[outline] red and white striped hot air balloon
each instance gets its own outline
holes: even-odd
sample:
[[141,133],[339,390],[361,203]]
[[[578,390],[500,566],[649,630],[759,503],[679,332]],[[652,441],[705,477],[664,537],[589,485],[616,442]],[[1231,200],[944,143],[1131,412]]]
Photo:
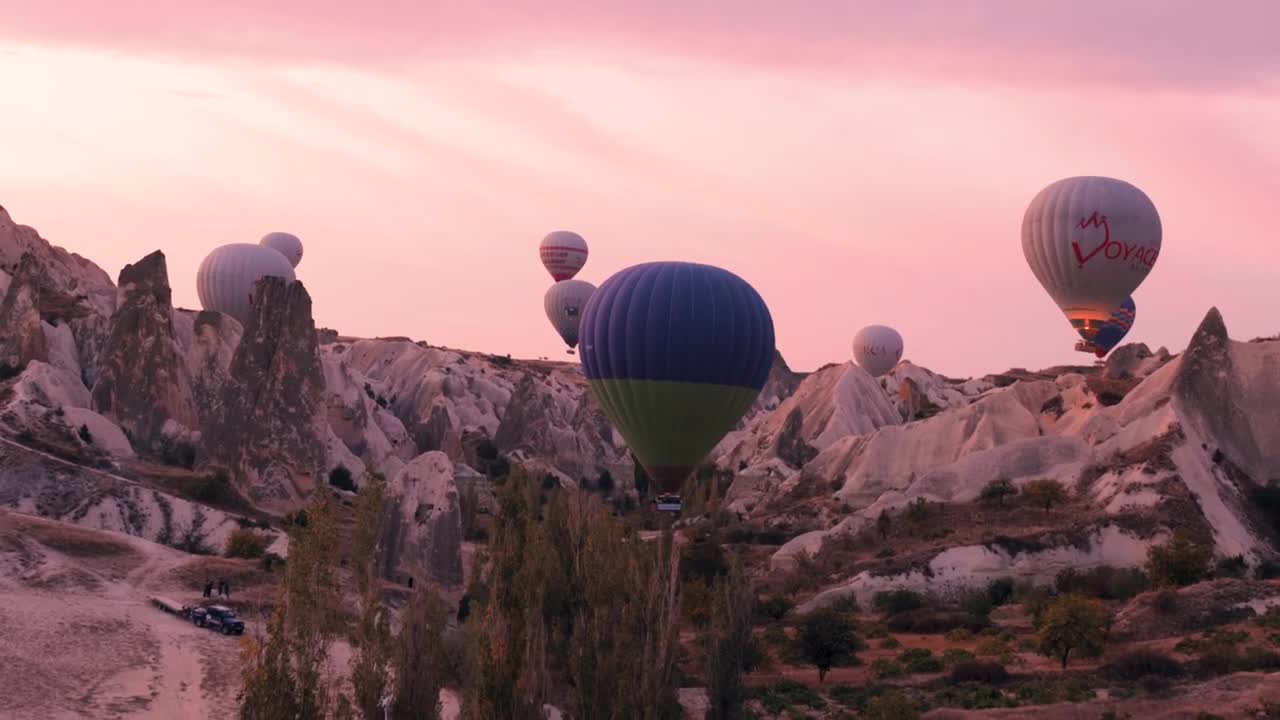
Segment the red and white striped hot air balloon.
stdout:
[[578,234],[570,231],[553,231],[544,237],[540,245],[540,255],[542,262],[553,278],[557,282],[573,278],[585,264],[588,256],[587,242]]

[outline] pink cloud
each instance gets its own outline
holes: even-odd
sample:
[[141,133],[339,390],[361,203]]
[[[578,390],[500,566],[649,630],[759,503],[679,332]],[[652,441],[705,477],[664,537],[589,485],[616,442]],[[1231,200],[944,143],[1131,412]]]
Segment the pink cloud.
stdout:
[[505,0],[501,3],[442,0],[394,0],[357,4],[332,0],[277,0],[265,4],[243,0],[210,0],[165,4],[142,0],[49,0],[18,3],[4,11],[0,39],[29,43],[86,45],[132,53],[159,53],[188,56],[239,55],[286,60],[386,63],[423,55],[450,54],[518,55],[531,48],[552,46],[592,51],[626,44],[636,49],[772,65],[802,64],[850,75],[871,69],[883,74],[961,77],[973,82],[1060,86],[1064,82],[1142,86],[1232,88],[1273,84],[1280,73],[1279,4],[1266,0],[1211,3],[1200,0],[1078,0],[1068,3],[1032,3],[1021,0],[949,1],[818,0],[806,3],[753,3],[699,0],[654,0],[643,4],[610,0]]

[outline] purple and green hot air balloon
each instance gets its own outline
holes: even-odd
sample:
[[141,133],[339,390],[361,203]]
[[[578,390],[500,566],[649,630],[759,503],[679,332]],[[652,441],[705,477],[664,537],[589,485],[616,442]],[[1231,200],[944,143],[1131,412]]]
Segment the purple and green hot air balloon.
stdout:
[[774,327],[768,308],[756,290],[738,276],[719,267],[683,262],[654,262],[629,267],[613,275],[594,292],[584,310],[580,328],[580,352],[585,375],[598,402],[661,492],[674,493],[750,408],[767,380],[775,353]]

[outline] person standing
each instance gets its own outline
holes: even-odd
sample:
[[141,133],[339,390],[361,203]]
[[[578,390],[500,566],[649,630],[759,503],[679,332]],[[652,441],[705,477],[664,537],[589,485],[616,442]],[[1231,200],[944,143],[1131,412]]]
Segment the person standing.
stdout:
[[203,592],[203,597],[208,598],[212,598],[213,588],[213,584],[211,580],[206,580]]

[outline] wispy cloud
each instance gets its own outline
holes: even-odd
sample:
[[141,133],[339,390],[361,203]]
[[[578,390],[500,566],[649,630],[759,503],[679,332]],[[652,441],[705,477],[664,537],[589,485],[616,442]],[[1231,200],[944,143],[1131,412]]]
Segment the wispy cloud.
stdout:
[[616,0],[475,0],[389,0],[356,4],[334,0],[274,0],[267,2],[208,0],[164,4],[141,0],[44,0],[5,8],[0,38],[29,43],[86,45],[129,53],[160,53],[178,56],[244,56],[292,61],[395,63],[411,58],[469,55],[492,57],[518,55],[532,48],[558,47],[585,52],[620,48],[769,65],[803,65],[852,76],[867,72],[924,78],[946,75],[977,83],[1058,84],[1066,82],[1154,87],[1227,89],[1273,85],[1280,70],[1279,5],[1269,0],[1182,0],[1038,2],[1021,0],[816,0],[804,3],[661,0],[639,3]]

